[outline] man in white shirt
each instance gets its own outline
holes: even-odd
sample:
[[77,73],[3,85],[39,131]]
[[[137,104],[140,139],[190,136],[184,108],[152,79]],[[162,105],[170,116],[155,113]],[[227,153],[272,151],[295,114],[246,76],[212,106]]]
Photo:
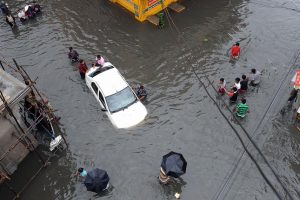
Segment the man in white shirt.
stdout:
[[255,69],[253,69],[255,68],[251,69],[251,73],[249,77],[250,82],[249,86],[250,85],[254,87],[256,87],[260,82],[261,77],[261,73]]

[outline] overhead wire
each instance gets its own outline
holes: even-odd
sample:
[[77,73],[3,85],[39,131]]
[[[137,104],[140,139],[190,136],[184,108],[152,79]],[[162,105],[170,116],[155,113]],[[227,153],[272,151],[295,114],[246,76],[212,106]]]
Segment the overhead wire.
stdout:
[[[257,131],[260,127],[266,116],[266,115],[269,111],[275,100],[278,95],[279,92],[282,87],[284,82],[287,78],[294,66],[298,59],[300,54],[300,50],[299,50],[294,59],[292,58],[291,60],[295,60],[288,64],[290,64],[290,67],[288,71],[282,80],[270,104],[269,104],[262,117],[252,134],[253,135],[255,136]],[[229,171],[231,173],[227,176],[226,181],[221,187],[221,190],[213,196],[215,197],[216,196],[218,197],[212,199],[218,200],[219,198],[219,196],[225,188],[234,174],[238,166],[244,155],[245,151],[244,150],[238,158],[236,163],[235,161],[235,164],[233,164],[233,168]],[[242,127],[240,128],[244,129],[242,125],[241,125],[239,121],[236,122]],[[213,88],[217,94],[217,92],[218,92],[213,86]],[[225,105],[227,105],[226,104],[223,99],[221,99]],[[247,147],[249,146],[250,142],[248,142]],[[212,84],[211,84],[212,86],[214,85]],[[277,175],[276,178],[278,178]],[[250,3],[252,3],[251,1]],[[272,168],[271,170],[273,170]],[[209,79],[208,80],[209,82]],[[280,183],[281,185],[281,182]],[[290,195],[289,196],[290,198]]]
[[[300,55],[300,50],[299,50],[295,57],[290,66],[291,66],[288,71],[283,78],[275,94],[267,108],[264,113],[261,119],[252,134],[253,135],[255,136],[262,123],[265,119],[266,116],[278,95],[283,85],[294,66],[298,59]],[[226,180],[225,184],[222,187],[222,191],[224,186],[225,187],[229,181],[229,180],[234,174],[238,166],[238,165],[242,159],[243,155],[244,155],[245,151],[243,151],[237,160],[238,161],[234,164],[234,168],[231,170],[230,171],[230,178]],[[219,194],[218,194],[216,198],[214,198],[212,199],[218,200]],[[251,141],[247,144],[247,148],[248,147]],[[275,171],[271,168],[272,172],[273,170],[275,174]],[[218,91],[214,88],[214,89],[216,92]],[[238,122],[237,120],[238,124],[240,124],[239,120]],[[267,158],[263,157],[264,160]],[[243,129],[244,129],[242,125],[241,127]],[[276,179],[278,178],[276,175]],[[281,182],[280,183],[281,185]]]
[[278,198],[278,199],[282,200],[281,196],[277,190],[275,188],[271,182],[268,178],[263,171],[260,166],[255,159],[248,149],[239,133],[238,132],[229,120],[221,109],[217,102],[215,100],[211,95],[202,81],[198,75],[195,71],[194,67],[192,67],[193,69],[193,71],[199,82],[200,82],[207,94],[214,103],[216,106],[221,115],[222,115],[228,124],[232,129],[238,138],[243,147],[245,151],[253,162],[264,179],[273,191]]
[[[262,176],[278,198],[278,199],[282,199],[281,195],[279,193],[265,174],[253,156],[248,149],[248,147],[249,143],[251,143],[258,152],[259,154],[263,159],[263,160],[271,171],[289,198],[293,200],[292,196],[283,184],[279,177],[269,163],[255,142],[250,135],[236,117],[229,107],[225,102],[222,98],[222,100],[226,107],[241,128],[245,133],[247,137],[250,141],[247,145],[246,146],[242,138],[238,132],[225,115],[216,101],[211,95],[207,89],[207,88],[201,79],[198,75],[193,64],[191,64],[193,73],[197,78],[198,80],[205,90],[207,94],[214,103],[221,114],[235,133],[242,145],[244,149],[244,151],[236,164],[235,164],[233,169],[235,169],[238,165],[241,159],[244,154],[244,152],[246,152],[255,165]],[[280,85],[280,86],[271,102],[263,116],[262,120],[259,123],[259,124],[255,130],[255,132],[257,131],[265,117],[270,108],[275,100],[280,89],[284,81],[289,74],[292,69],[293,68],[290,68],[287,74]],[[181,36],[178,28],[174,22],[167,9],[165,9],[166,16],[170,18],[170,20],[178,33],[180,37]],[[216,89],[213,85],[205,73],[202,74],[217,93]],[[231,176],[233,175],[235,170],[229,175]],[[300,53],[300,51],[297,57],[298,58]]]
[[[195,68],[192,64],[192,69],[199,82],[203,85],[206,92],[218,109],[221,114],[233,130],[240,141],[244,149],[244,151],[242,155],[246,152],[257,168],[265,180],[277,196],[280,200],[281,198],[277,191],[266,176],[257,162],[254,158],[253,156],[248,149],[248,145],[246,145],[238,132],[231,123],[220,108],[220,107],[213,97],[212,97],[202,81],[195,70]],[[235,115],[231,110],[230,108],[223,99],[222,100],[224,104],[227,109],[231,114],[240,127],[245,133],[247,137],[250,141],[248,144],[251,143],[255,148],[263,159],[266,164],[272,172],[275,177],[285,192],[289,197],[291,199],[293,199],[289,192],[283,184],[276,173],[267,160],[255,142],[250,135],[239,121]],[[260,127],[260,125],[264,119],[275,98],[274,98],[268,108],[259,124],[259,125],[256,130]],[[212,88],[217,92],[216,88],[213,85],[209,79],[206,74],[203,73],[204,76],[209,83]],[[236,166],[237,167],[239,162],[234,166]],[[238,159],[241,160],[242,156]],[[278,92],[277,92],[275,97],[276,97]]]

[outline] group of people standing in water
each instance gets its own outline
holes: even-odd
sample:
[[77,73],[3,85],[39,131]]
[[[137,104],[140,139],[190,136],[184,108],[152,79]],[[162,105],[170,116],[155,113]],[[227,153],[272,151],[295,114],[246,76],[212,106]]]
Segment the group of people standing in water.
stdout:
[[37,14],[41,12],[41,8],[39,4],[37,4],[34,0],[31,4],[25,5],[24,9],[20,9],[18,12],[18,17],[22,23],[23,22],[24,22],[29,19],[33,19]]
[[[241,101],[236,107],[234,111],[238,117],[244,118],[249,111],[249,107],[247,103],[247,101],[245,97],[245,94],[248,90],[248,86],[256,87],[259,85],[261,77],[261,73],[257,70],[253,68],[250,73],[247,77],[244,73],[241,78],[239,77],[235,78],[234,82],[231,86],[229,90],[227,90],[226,86],[226,81],[224,78],[220,78],[220,80],[218,86],[218,91],[221,96],[227,94],[229,97],[230,104],[236,104],[239,96],[242,96]],[[239,43],[237,43],[231,47],[231,59],[238,59],[240,55],[240,50]]]
[[[41,12],[41,6],[37,3],[34,1],[32,1],[32,2],[25,5],[24,8],[20,9],[17,10],[17,16],[21,22],[24,22],[28,20],[28,19],[32,19],[35,18],[36,15]],[[13,29],[16,25],[16,22],[15,17],[9,9],[8,4],[3,1],[0,4],[0,8],[2,12],[6,17],[6,21]]]
[[[88,70],[88,67],[83,59],[79,59],[79,55],[77,51],[72,48],[74,47],[69,47],[69,50],[68,57],[71,61],[73,63],[79,62],[79,66],[78,67],[79,73],[82,79],[85,79],[85,75]],[[105,62],[104,58],[100,55],[98,55],[96,56],[96,60],[92,65],[92,67],[103,67],[103,66]]]
[[[69,50],[68,57],[72,63],[74,63],[79,62],[78,69],[81,79],[85,79],[85,75],[88,70],[88,67],[85,61],[84,60],[79,58],[79,55],[77,51],[72,48],[74,47],[69,47]],[[136,94],[141,101],[144,101],[146,98],[148,94],[144,86],[142,85],[140,85],[137,87],[132,88],[134,89]],[[99,55],[97,55],[95,61],[92,65],[92,67],[103,67],[106,61],[105,60],[103,56]]]

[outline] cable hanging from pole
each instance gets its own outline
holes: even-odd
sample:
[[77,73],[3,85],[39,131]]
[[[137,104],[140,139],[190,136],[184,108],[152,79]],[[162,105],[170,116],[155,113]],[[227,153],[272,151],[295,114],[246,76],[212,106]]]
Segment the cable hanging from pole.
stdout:
[[[231,123],[227,117],[225,115],[219,106],[216,101],[211,95],[207,89],[207,88],[198,75],[195,70],[195,68],[193,64],[191,64],[192,68],[192,71],[198,80],[199,82],[203,87],[205,91],[212,101],[213,101],[221,115],[222,115],[230,127],[231,127],[238,138],[244,149],[244,152],[246,152],[266,182],[270,187],[278,198],[279,200],[283,199],[279,193],[275,188],[263,171],[258,163],[248,149],[239,133]],[[250,142],[255,148],[273,174],[285,192],[291,200],[293,200],[293,198],[282,182],[279,177],[269,163],[255,142],[250,135],[245,129],[242,125],[237,119],[233,112],[230,109],[226,103],[225,104],[227,109],[236,120],[241,128],[245,133]],[[167,15],[173,23],[173,24],[179,35],[180,37],[180,33],[178,28],[167,11]],[[216,92],[216,90],[211,82],[205,73],[203,73],[204,76],[209,83],[213,88]],[[278,92],[277,92],[275,97],[274,98],[271,103],[272,104]],[[266,113],[265,112],[264,118],[261,120],[263,121],[265,117]],[[298,55],[297,57],[299,57],[300,53],[300,51]],[[291,70],[290,68],[289,73]]]
[[[293,68],[293,67],[297,61],[300,55],[300,51],[299,49],[295,57],[290,66],[291,66],[288,71],[285,75],[283,79],[282,79],[276,92],[270,103],[264,113],[256,128],[253,132],[252,135],[256,135],[255,133],[257,132],[261,125],[274,102],[279,93],[279,92],[287,78]],[[243,151],[235,164],[232,170],[230,170],[230,174],[223,186],[220,187],[222,187],[217,196],[215,195],[217,197],[212,199],[218,200],[220,195],[227,184],[232,177],[233,177],[234,173],[238,166],[245,152],[246,151]],[[237,122],[244,131],[246,131],[239,121],[237,121]],[[213,89],[217,92],[216,88],[214,86]],[[222,98],[222,102],[226,105],[226,104]],[[250,142],[247,144],[247,148],[249,146]],[[271,170],[275,172],[272,167]],[[213,86],[212,83],[211,85]],[[249,132],[248,134],[250,135]],[[280,177],[275,177],[278,178]],[[264,157],[263,159],[265,159]]]

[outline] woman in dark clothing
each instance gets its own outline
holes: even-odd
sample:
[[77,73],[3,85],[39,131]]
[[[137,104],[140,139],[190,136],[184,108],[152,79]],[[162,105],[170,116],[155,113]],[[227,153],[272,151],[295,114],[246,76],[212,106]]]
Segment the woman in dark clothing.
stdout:
[[69,47],[69,51],[68,56],[72,63],[73,62],[78,62],[79,58],[79,55],[76,50],[75,50],[71,47]]
[[240,94],[242,94],[246,92],[248,88],[248,77],[247,79],[246,75],[242,75],[242,81],[240,82],[241,86],[240,90],[239,91]]
[[32,3],[33,11],[36,15],[37,14],[41,12],[41,6],[37,3],[34,1]]
[[10,11],[9,12],[8,4],[3,1],[1,1],[0,6],[0,8],[3,14],[8,15]]
[[234,86],[230,92],[226,91],[226,92],[230,98],[229,97],[230,103],[232,103],[232,104],[237,102],[238,95],[238,91],[236,87],[235,88]]
[[140,85],[140,86],[137,91],[136,94],[141,101],[145,100],[148,94],[146,90],[143,85]]

